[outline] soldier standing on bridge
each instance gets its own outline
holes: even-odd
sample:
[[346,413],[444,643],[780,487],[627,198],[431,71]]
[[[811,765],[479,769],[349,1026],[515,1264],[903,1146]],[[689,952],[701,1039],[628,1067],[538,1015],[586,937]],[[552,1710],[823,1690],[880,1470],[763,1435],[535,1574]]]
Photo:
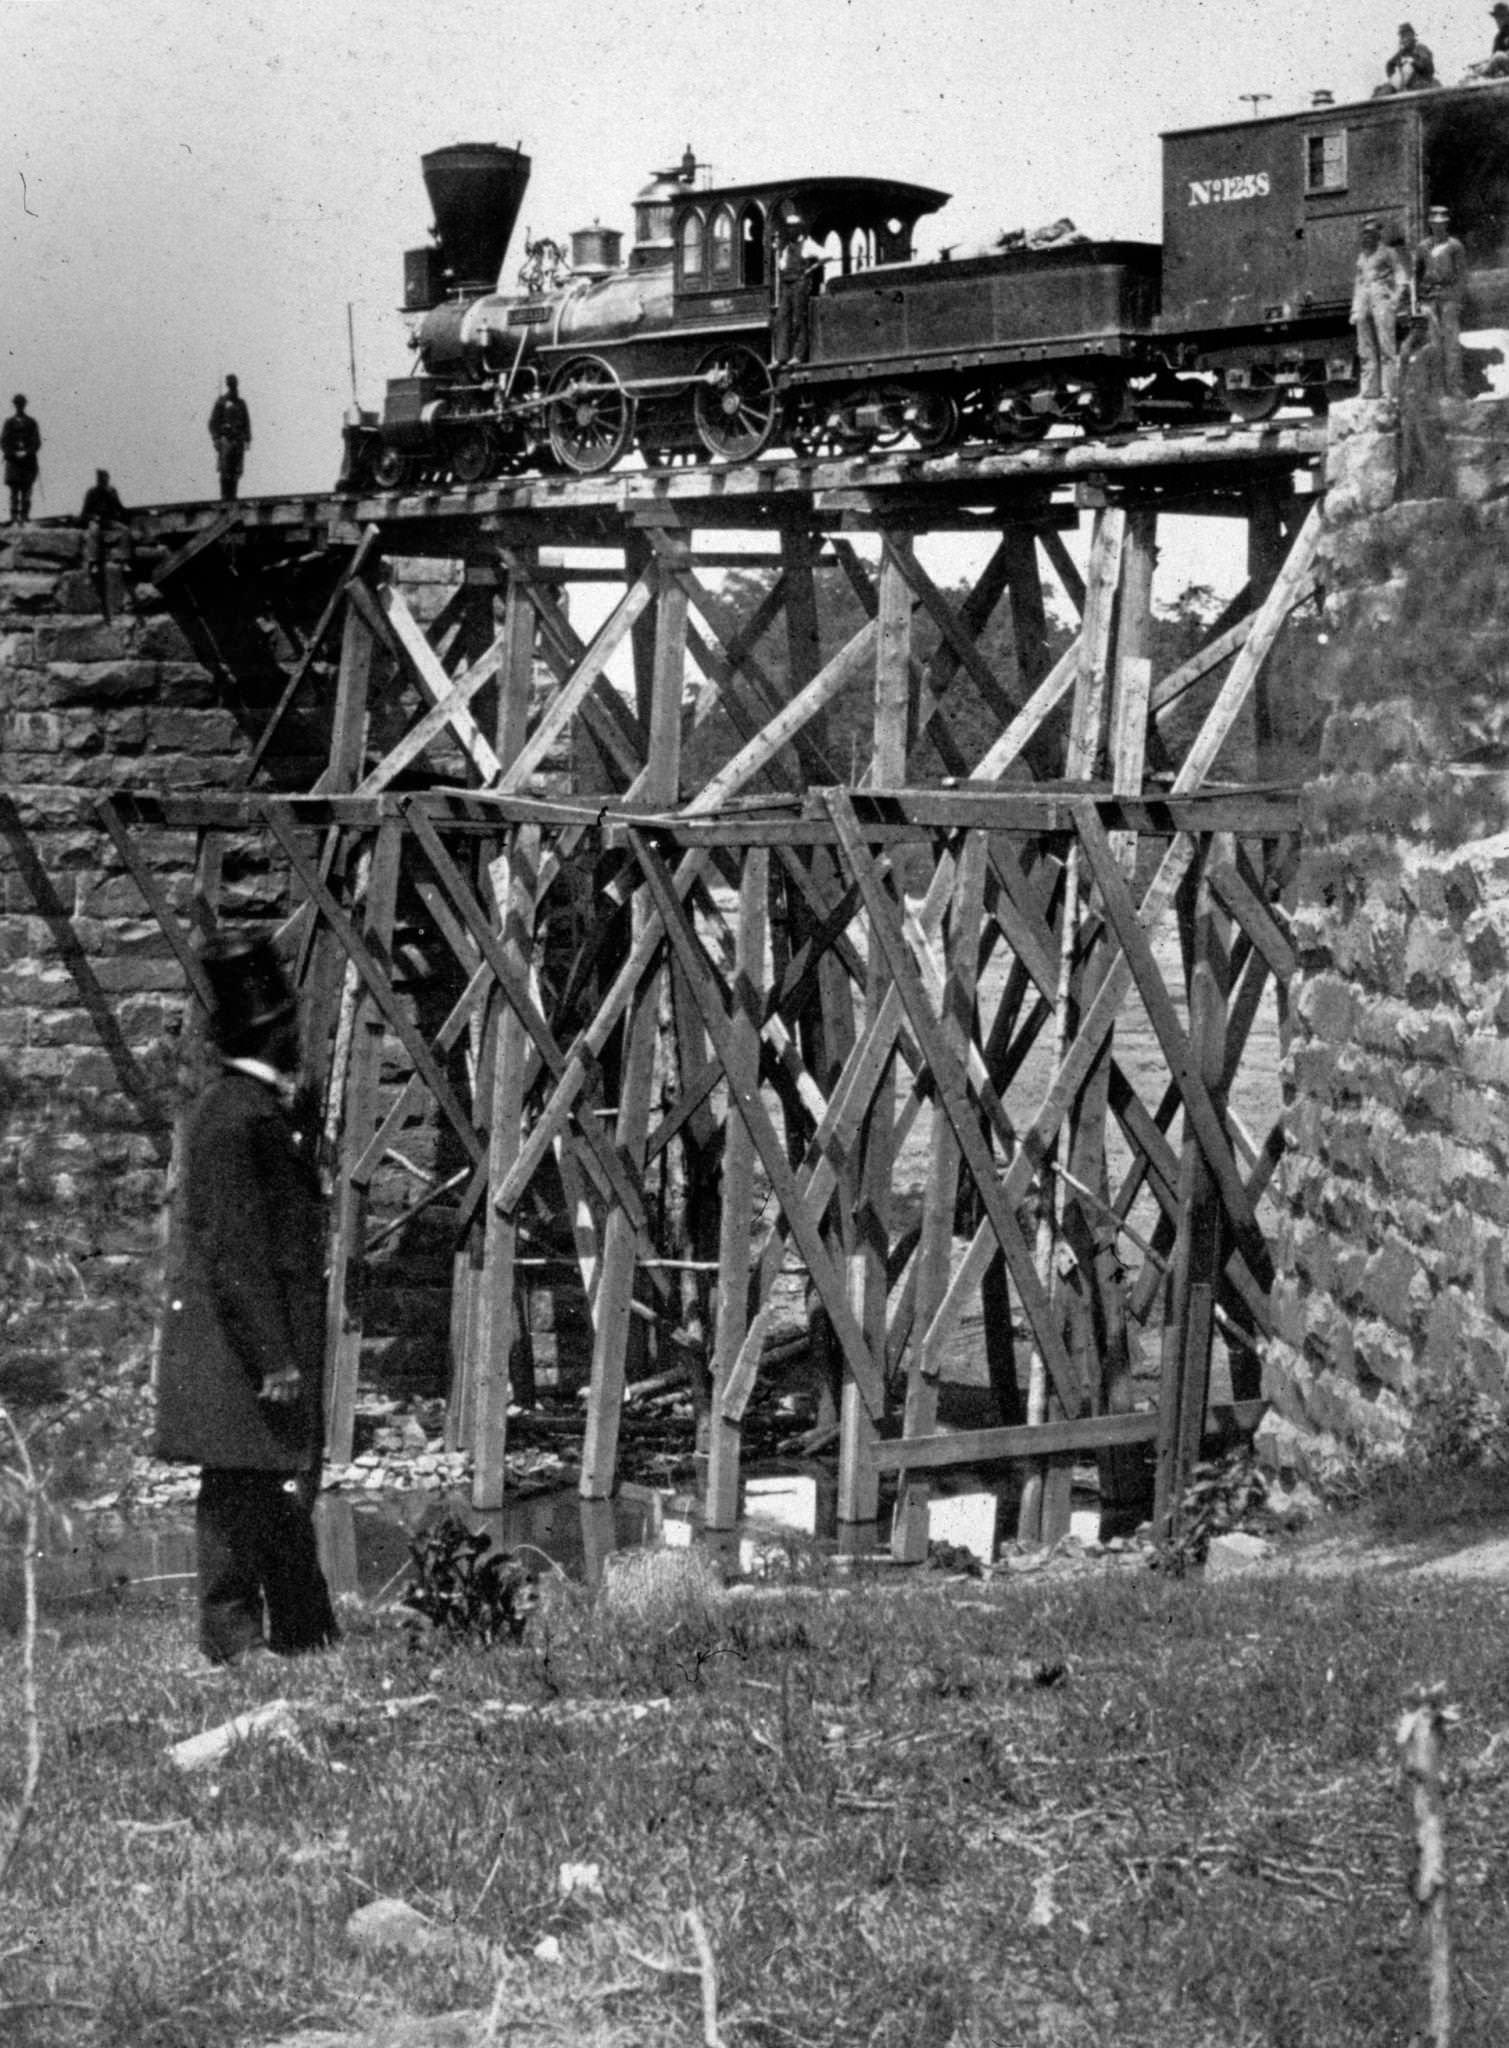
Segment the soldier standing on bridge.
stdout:
[[38,423],[27,411],[27,397],[18,393],[13,399],[13,413],[0,428],[0,455],[3,459],[5,482],[10,492],[10,515],[12,524],[23,523],[30,517],[32,492],[38,476],[41,439]]
[[127,513],[106,469],[96,469],[95,482],[85,494],[78,521],[86,535],[86,557],[102,614],[108,623],[111,618],[109,580],[111,543],[127,531]]
[[209,430],[216,452],[221,500],[234,500],[237,496],[246,448],[251,444],[252,434],[249,410],[239,394],[238,377],[229,373],[225,380],[225,391],[217,397],[210,416]]
[[1398,312],[1409,282],[1405,265],[1396,243],[1383,239],[1380,221],[1370,218],[1362,223],[1350,318],[1355,329],[1361,368],[1360,397],[1396,403],[1398,395]]
[[1417,297],[1429,320],[1430,338],[1437,346],[1440,358],[1441,387],[1448,398],[1460,398],[1463,394],[1461,320],[1467,273],[1467,258],[1462,242],[1450,233],[1450,215],[1444,206],[1432,206],[1429,211],[1429,238],[1418,245],[1414,265]]

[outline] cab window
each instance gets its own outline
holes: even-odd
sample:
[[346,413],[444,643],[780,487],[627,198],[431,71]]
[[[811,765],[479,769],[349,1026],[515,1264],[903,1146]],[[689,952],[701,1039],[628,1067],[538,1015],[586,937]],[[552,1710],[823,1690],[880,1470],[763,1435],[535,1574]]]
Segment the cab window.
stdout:
[[712,225],[713,260],[713,275],[715,281],[725,281],[732,277],[734,224],[732,213],[728,208],[721,208],[714,217]]
[[739,278],[741,285],[747,288],[762,285],[765,280],[765,217],[762,207],[751,203],[742,211],[739,221]]
[[686,283],[695,284],[701,281],[704,262],[704,224],[700,213],[692,211],[685,216],[681,224],[679,252],[681,277]]

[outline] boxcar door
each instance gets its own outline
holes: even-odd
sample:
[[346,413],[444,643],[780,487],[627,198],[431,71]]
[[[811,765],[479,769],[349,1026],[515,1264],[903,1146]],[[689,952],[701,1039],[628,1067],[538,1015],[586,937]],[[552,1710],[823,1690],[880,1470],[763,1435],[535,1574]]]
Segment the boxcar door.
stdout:
[[1412,101],[1399,101],[1312,110],[1294,123],[1292,139],[1297,155],[1299,205],[1296,232],[1300,252],[1301,312],[1325,314],[1350,305],[1362,220],[1377,217],[1386,231],[1396,224],[1410,248],[1418,232],[1418,122]]

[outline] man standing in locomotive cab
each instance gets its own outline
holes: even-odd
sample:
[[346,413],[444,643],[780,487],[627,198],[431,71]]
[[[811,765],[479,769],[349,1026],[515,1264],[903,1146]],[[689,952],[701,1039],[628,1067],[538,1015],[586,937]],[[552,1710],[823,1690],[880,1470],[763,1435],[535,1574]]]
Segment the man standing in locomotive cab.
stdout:
[[224,391],[216,399],[209,420],[209,431],[216,453],[220,498],[225,501],[237,498],[246,449],[251,444],[252,432],[248,407],[240,396],[237,375],[227,374]]
[[810,303],[821,268],[820,263],[809,261],[805,253],[805,223],[794,217],[786,222],[778,269],[778,297],[772,356],[777,363],[798,363],[807,361],[810,321]]
[[1395,242],[1384,238],[1380,220],[1373,217],[1362,222],[1350,317],[1355,330],[1361,369],[1360,396],[1366,400],[1398,401],[1398,314],[1408,286],[1407,268]]
[[1385,64],[1387,83],[1378,89],[1380,93],[1413,91],[1437,85],[1433,55],[1430,49],[1419,40],[1412,24],[1406,22],[1398,28],[1398,47]]
[[10,494],[10,515],[12,524],[24,523],[30,516],[32,492],[38,475],[41,438],[37,421],[27,413],[27,397],[17,393],[13,399],[13,412],[0,429],[0,454],[4,463],[5,482]]
[[1439,350],[1442,388],[1447,398],[1463,397],[1463,370],[1461,344],[1461,318],[1467,278],[1467,257],[1462,243],[1451,234],[1449,210],[1440,205],[1429,208],[1429,237],[1417,247],[1414,269],[1417,298],[1429,321],[1430,338]]

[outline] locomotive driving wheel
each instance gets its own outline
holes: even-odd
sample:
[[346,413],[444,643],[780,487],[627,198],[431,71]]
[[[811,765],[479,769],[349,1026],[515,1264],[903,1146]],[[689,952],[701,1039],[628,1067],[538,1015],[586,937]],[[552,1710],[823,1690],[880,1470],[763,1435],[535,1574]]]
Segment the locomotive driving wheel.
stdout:
[[562,466],[579,474],[595,474],[611,468],[625,452],[634,435],[634,405],[610,366],[595,356],[570,360],[555,376],[547,412],[548,433],[552,450]]
[[455,479],[465,485],[475,484],[483,479],[493,467],[493,450],[489,436],[483,427],[465,431],[453,444],[450,454],[450,468]]
[[762,451],[772,438],[778,415],[778,404],[767,365],[750,348],[732,343],[706,357],[699,366],[693,406],[696,429],[703,444],[714,457],[729,461],[747,461]]

